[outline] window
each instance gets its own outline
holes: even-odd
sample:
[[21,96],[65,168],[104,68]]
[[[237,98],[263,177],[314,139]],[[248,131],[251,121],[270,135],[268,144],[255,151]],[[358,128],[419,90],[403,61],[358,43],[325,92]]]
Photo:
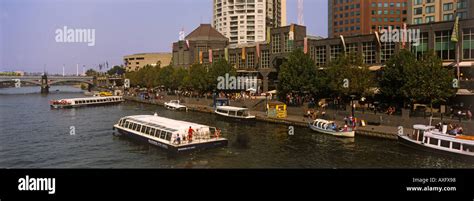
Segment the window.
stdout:
[[280,53],[281,51],[281,41],[280,41],[281,39],[279,34],[274,34],[272,37],[272,52],[275,53]]
[[415,0],[414,3],[416,5],[421,5],[423,2],[423,0]]
[[362,45],[362,51],[364,59],[364,62],[367,64],[372,64],[376,63],[376,57],[375,46],[373,42],[364,42]]
[[386,63],[391,57],[394,53],[395,49],[395,43],[382,43],[381,50],[381,56],[380,54],[381,59],[381,63]]
[[249,52],[248,54],[247,52],[247,68],[253,68],[251,69],[255,68],[255,54],[253,52]]
[[457,4],[457,9],[463,9],[467,8],[467,1],[469,0],[459,0]]
[[462,43],[463,49],[463,58],[466,59],[474,59],[474,28],[469,28],[471,29],[464,29],[463,32],[463,45]]
[[289,33],[287,34],[285,34],[284,47],[285,45],[285,52],[291,52],[293,49],[293,41],[290,41],[289,38]]
[[261,68],[269,68],[270,66],[270,52],[267,50],[262,50],[261,55]]
[[443,21],[451,21],[455,18],[453,18],[453,14],[444,14],[443,17]]
[[330,48],[330,61],[336,60],[340,55],[342,51],[341,45],[331,45]]
[[457,15],[460,19],[467,19],[467,12],[458,12]]
[[414,14],[417,15],[421,15],[423,12],[422,8],[415,8],[414,10]]
[[426,15],[427,14],[434,13],[435,11],[435,7],[433,6],[427,6],[425,10]]
[[453,3],[447,3],[443,4],[443,11],[446,11],[453,10]]
[[352,44],[348,44],[347,47],[346,51],[349,53],[357,53],[358,51],[358,44],[356,43],[350,43]]
[[428,51],[428,33],[426,32],[422,33],[420,33],[420,42],[418,46],[414,46],[414,44],[412,44],[412,49],[411,47],[412,52],[416,55],[418,59],[421,59],[424,54]]
[[326,64],[326,46],[317,46],[315,49],[316,53],[315,55],[316,66],[325,66]]
[[426,23],[434,22],[435,21],[435,17],[433,16],[429,16],[427,17],[426,18]]
[[437,31],[439,32],[435,32],[435,50],[438,56],[443,60],[454,60],[455,58],[455,44],[451,42],[451,31]]

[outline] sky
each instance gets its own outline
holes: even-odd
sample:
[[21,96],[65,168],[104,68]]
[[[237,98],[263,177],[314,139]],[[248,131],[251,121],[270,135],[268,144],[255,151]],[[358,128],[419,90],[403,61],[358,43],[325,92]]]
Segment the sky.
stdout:
[[[81,67],[85,65],[87,69],[92,68],[96,69],[99,64],[107,62],[110,66],[123,64],[123,55],[150,52],[171,52],[171,45],[179,39],[179,33],[183,28],[186,35],[203,23],[211,23],[212,17],[212,0],[0,0],[0,71],[16,71],[35,72],[62,73],[63,65],[67,74],[76,74],[76,63]],[[304,0],[304,20],[309,35],[313,35],[327,37],[327,0]],[[57,34],[56,29],[64,29],[64,25],[69,29],[84,29],[95,30],[95,46],[90,46],[86,43],[64,43],[56,41]],[[297,23],[297,11],[296,0],[287,0],[288,23]]]

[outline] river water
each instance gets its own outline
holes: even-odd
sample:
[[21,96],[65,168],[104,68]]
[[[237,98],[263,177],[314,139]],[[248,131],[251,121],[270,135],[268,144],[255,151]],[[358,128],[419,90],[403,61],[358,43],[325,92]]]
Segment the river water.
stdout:
[[[474,168],[474,163],[465,161],[452,157],[415,150],[401,146],[396,141],[356,136],[356,139],[343,139],[316,133],[307,128],[295,127],[294,135],[288,135],[288,126],[259,122],[255,124],[245,124],[223,120],[214,115],[194,112],[180,112],[170,111],[158,106],[127,102],[117,105],[86,107],[71,109],[50,109],[48,100],[84,96],[82,90],[67,86],[56,86],[51,88],[49,95],[41,95],[39,87],[10,88],[0,89],[0,168]],[[223,136],[229,139],[229,147],[193,152],[175,156],[168,154],[162,150],[151,145],[112,135],[112,127],[122,116],[144,114],[155,114],[170,118],[214,126],[221,128]]]

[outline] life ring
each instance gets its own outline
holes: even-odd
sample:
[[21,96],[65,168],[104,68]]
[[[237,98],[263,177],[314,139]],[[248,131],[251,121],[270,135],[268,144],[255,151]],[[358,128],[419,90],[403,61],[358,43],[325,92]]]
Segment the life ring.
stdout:
[[218,130],[220,129],[216,130],[215,135],[216,138],[219,138],[220,134],[220,130]]

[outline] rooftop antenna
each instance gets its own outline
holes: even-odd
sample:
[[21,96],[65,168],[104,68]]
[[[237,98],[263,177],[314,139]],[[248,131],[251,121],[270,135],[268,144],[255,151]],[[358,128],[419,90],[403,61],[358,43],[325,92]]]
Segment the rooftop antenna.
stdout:
[[304,25],[304,0],[297,0],[297,4],[298,20],[298,24],[300,25]]

